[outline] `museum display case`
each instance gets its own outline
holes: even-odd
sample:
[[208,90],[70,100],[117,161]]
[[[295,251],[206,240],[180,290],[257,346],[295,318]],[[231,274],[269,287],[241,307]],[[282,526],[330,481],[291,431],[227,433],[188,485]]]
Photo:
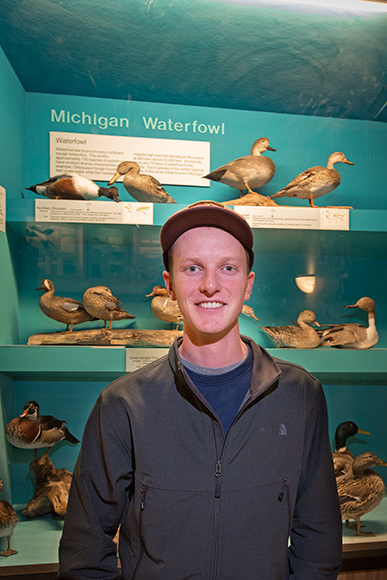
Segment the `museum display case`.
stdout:
[[[81,300],[88,287],[107,285],[134,319],[113,322],[113,329],[169,330],[171,325],[158,319],[152,312],[150,294],[154,285],[161,284],[163,267],[159,242],[160,227],[171,214],[202,198],[225,202],[238,196],[238,190],[202,179],[202,175],[247,152],[256,139],[266,134],[277,153],[267,153],[276,164],[276,173],[262,193],[272,195],[306,167],[325,162],[333,150],[343,150],[355,167],[340,166],[341,186],[315,204],[338,206],[337,210],[310,209],[306,200],[276,199],[284,214],[268,213],[260,217],[260,208],[240,209],[254,222],[256,283],[249,303],[259,320],[240,314],[240,330],[277,357],[302,365],[322,382],[328,405],[331,446],[337,424],[350,419],[371,434],[352,437],[349,448],[356,455],[369,448],[386,461],[387,353],[387,208],[385,193],[386,124],[381,122],[177,105],[28,92],[24,90],[4,55],[0,51],[0,74],[3,98],[0,105],[0,150],[2,157],[0,185],[4,187],[4,205],[0,205],[0,230],[0,447],[0,477],[5,484],[0,498],[11,502],[20,517],[11,541],[18,554],[0,560],[0,577],[52,579],[56,576],[59,542],[64,520],[50,515],[29,519],[20,515],[33,493],[34,477],[30,467],[34,451],[12,447],[3,435],[6,424],[21,413],[26,400],[38,400],[42,412],[64,420],[73,435],[81,440],[85,422],[100,392],[110,381],[166,353],[167,345],[136,346],[92,344],[37,344],[34,336],[65,331],[65,325],[46,317],[39,307],[42,279],[53,280],[56,295]],[[177,204],[148,204],[147,221],[130,221],[127,214],[138,210],[121,182],[116,184],[122,203],[87,201],[77,217],[76,210],[59,209],[56,216],[49,204],[42,208],[42,198],[26,188],[63,169],[68,161],[80,171],[84,166],[95,181],[106,186],[118,162],[134,152],[151,174],[168,176],[161,182]],[[330,348],[298,349],[276,348],[260,327],[289,324],[305,309],[313,310],[320,325],[347,322],[367,324],[367,313],[359,309],[344,309],[366,295],[375,300],[379,342],[371,348],[363,350]],[[353,571],[367,570],[379,579],[387,568],[387,499],[363,519],[364,530],[373,530],[375,537],[358,537],[343,527],[343,579],[364,580]],[[48,453],[55,467],[72,471],[80,446],[61,441]],[[101,320],[75,325],[73,333],[104,326]],[[82,149],[86,137],[92,141],[87,154]],[[387,470],[377,468],[387,483]],[[0,538],[2,549],[7,539]]]

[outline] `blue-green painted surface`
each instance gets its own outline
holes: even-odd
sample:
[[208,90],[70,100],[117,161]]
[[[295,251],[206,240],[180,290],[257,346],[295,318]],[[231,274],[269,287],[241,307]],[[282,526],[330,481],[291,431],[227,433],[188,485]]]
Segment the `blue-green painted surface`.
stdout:
[[[1,49],[0,50],[0,185],[5,188],[7,197],[17,190],[19,194],[23,183],[24,161],[24,125],[25,103],[25,92]],[[0,302],[0,344],[14,343],[18,341],[18,290],[6,235],[0,231],[0,294],[2,298]]]
[[305,115],[387,121],[385,94],[385,64],[387,60],[386,37],[387,15],[360,10],[371,6],[357,2],[347,3],[343,10],[337,2],[333,9],[322,1],[320,7],[260,0],[249,1],[169,0],[112,0],[107,3],[103,0],[50,0],[2,0],[1,43],[27,91],[131,100],[267,111]]

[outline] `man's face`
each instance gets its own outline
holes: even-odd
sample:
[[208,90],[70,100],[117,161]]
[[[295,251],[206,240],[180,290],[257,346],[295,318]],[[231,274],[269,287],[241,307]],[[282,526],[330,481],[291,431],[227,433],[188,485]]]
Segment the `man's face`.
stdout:
[[244,301],[249,299],[253,287],[254,276],[253,272],[248,273],[246,251],[237,239],[222,229],[210,227],[202,227],[189,230],[180,236],[173,245],[172,273],[164,272],[165,284],[173,299],[176,299],[184,317],[184,332],[200,342],[221,338],[233,330],[239,334],[238,320]]

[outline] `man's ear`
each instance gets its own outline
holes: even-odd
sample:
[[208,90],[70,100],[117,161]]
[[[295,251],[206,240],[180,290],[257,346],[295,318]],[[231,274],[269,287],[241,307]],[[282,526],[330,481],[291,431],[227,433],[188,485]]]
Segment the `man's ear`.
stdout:
[[171,299],[176,300],[176,296],[174,290],[172,279],[170,272],[164,271],[163,273],[163,277],[165,286],[168,291],[171,298]]

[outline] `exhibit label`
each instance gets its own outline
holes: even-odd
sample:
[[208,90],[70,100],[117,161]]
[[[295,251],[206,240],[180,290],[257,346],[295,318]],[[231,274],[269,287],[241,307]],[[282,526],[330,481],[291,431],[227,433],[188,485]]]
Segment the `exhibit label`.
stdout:
[[132,372],[144,366],[157,360],[169,352],[169,348],[137,348],[133,349],[126,349],[126,372]]
[[117,203],[109,201],[83,201],[61,200],[47,200],[35,199],[35,221],[42,222],[100,223],[113,224],[140,224],[153,225],[153,203],[125,202]]
[[210,171],[210,143],[205,141],[177,140],[89,134],[58,132],[50,132],[50,177],[68,172],[77,173],[93,180],[108,182],[114,175],[119,164],[124,161],[134,161],[139,164],[141,173],[149,174],[159,180],[161,184],[209,187],[209,181],[201,177]]
[[257,207],[253,206],[235,206],[232,208],[245,218],[252,228],[270,228],[293,229],[317,229],[340,230],[349,230],[349,210],[342,208],[330,208],[292,207],[288,206],[284,207],[261,206]]

